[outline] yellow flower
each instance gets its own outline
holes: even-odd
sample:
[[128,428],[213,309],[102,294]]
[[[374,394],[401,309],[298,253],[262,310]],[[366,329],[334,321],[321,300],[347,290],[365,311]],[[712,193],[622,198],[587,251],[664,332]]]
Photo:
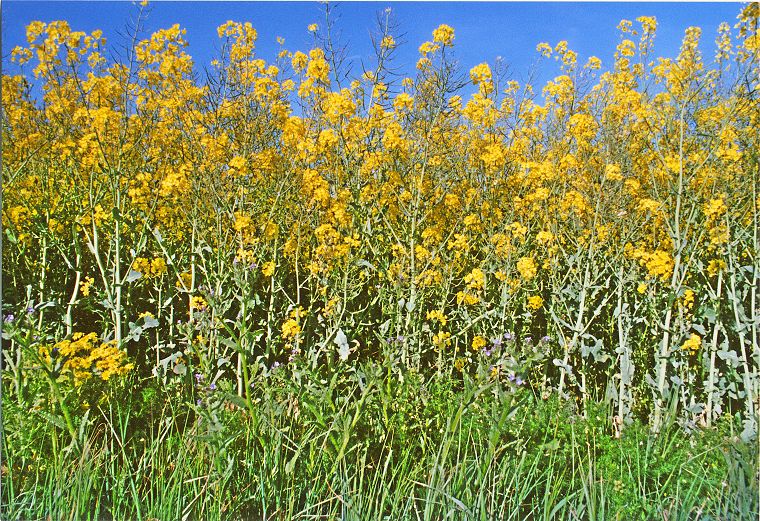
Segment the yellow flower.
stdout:
[[314,23],[308,25],[307,30],[310,32],[316,32],[318,29],[318,24]]
[[150,271],[151,277],[158,277],[164,274],[167,270],[167,266],[165,261],[163,257],[154,257],[151,262]]
[[585,68],[592,70],[596,70],[600,69],[602,64],[601,60],[598,57],[594,56],[590,56],[585,66]]
[[537,272],[537,268],[535,262],[532,258],[527,257],[523,257],[517,261],[517,269],[523,279],[527,281],[531,280],[536,277]]
[[545,57],[550,57],[553,51],[552,47],[548,44],[544,42],[537,44],[536,51],[540,53]]
[[541,296],[535,295],[536,296],[532,296],[528,297],[527,302],[529,309],[533,310],[537,310],[541,308],[543,304],[543,300]]
[[300,51],[296,51],[293,55],[291,59],[291,63],[293,68],[296,72],[300,72],[304,70],[308,63],[308,56]]
[[458,304],[475,305],[480,301],[479,297],[470,293],[461,291],[457,293],[456,298]]
[[190,301],[190,309],[198,311],[204,311],[208,305],[206,301],[203,297],[197,296],[193,296]]
[[394,108],[398,111],[409,111],[413,109],[414,103],[414,99],[409,94],[405,93],[400,93],[395,97],[393,104]]
[[619,166],[615,164],[608,164],[605,168],[605,176],[607,180],[614,181],[619,181],[623,180],[623,176],[621,170]]
[[540,244],[545,245],[549,243],[554,240],[554,236],[551,232],[543,230],[545,231],[541,231],[536,235],[536,239]]
[[426,316],[427,320],[432,321],[437,321],[440,325],[445,326],[447,323],[447,319],[443,311],[439,310],[435,310],[427,312]]
[[387,35],[382,39],[381,43],[381,47],[384,48],[389,49],[395,47],[396,43],[393,37],[389,35]]
[[478,268],[474,268],[469,274],[465,276],[464,280],[467,285],[469,289],[478,290],[483,289],[485,282],[485,274],[482,270]]
[[452,333],[446,332],[437,332],[433,337],[433,343],[436,348],[441,349],[449,346],[451,342],[450,338]]
[[295,319],[289,319],[283,323],[281,327],[282,333],[283,338],[288,339],[293,338],[300,333],[301,329],[298,323]]
[[469,72],[472,83],[476,85],[479,85],[486,82],[490,82],[492,79],[492,73],[490,68],[487,63],[482,63],[472,68]]
[[454,37],[454,29],[447,25],[443,24],[436,28],[433,32],[433,41],[450,47],[453,43]]
[[86,277],[84,282],[80,282],[80,289],[82,293],[82,295],[86,297],[90,295],[91,286],[94,284],[94,278],[90,277]]
[[679,303],[680,307],[686,311],[690,311],[693,307],[695,299],[694,292],[690,289],[686,289]]
[[720,259],[714,259],[709,261],[707,269],[707,272],[710,277],[714,277],[715,276],[726,268],[726,264],[724,260]]
[[700,336],[696,334],[691,334],[691,336],[682,344],[681,349],[686,350],[692,353],[698,351],[701,346],[702,340]]
[[709,220],[715,220],[719,218],[728,210],[723,197],[721,197],[712,199],[704,205],[704,212],[706,216]]
[[473,350],[477,351],[481,349],[486,346],[487,342],[485,338],[482,336],[478,335],[474,337],[472,341],[471,346]]
[[262,267],[262,274],[267,277],[272,277],[275,271],[275,263],[274,261],[270,261],[265,263],[264,263]]
[[175,284],[178,289],[190,290],[192,285],[192,274],[188,272],[184,272],[180,274],[180,279]]

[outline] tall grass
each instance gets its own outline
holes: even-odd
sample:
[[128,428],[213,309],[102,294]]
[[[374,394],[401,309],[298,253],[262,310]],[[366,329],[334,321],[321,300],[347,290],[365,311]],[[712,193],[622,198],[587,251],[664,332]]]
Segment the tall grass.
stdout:
[[[406,383],[369,371],[346,388],[329,387],[318,397],[293,391],[299,386],[287,377],[277,377],[266,385],[250,410],[223,399],[214,424],[208,411],[199,410],[180,421],[181,415],[165,409],[148,422],[131,414],[142,398],[127,396],[93,408],[80,429],[81,454],[67,441],[65,430],[46,427],[50,447],[30,447],[22,453],[7,448],[18,446],[19,433],[5,447],[4,519],[411,519],[513,520],[530,519],[755,519],[757,514],[757,446],[739,441],[731,423],[720,425],[720,431],[687,434],[677,425],[668,426],[656,437],[642,425],[631,425],[619,439],[613,438],[602,408],[586,419],[554,400],[544,401],[527,390],[507,391],[492,383],[463,382],[460,386],[410,378]],[[380,409],[413,399],[419,397],[413,414],[384,418]],[[22,411],[6,409],[10,422]],[[168,404],[172,403],[171,391],[162,391]]]

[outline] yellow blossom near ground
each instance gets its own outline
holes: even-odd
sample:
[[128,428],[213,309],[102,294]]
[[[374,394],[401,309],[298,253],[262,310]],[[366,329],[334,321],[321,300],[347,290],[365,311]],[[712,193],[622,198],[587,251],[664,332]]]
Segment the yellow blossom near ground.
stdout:
[[451,333],[447,332],[437,332],[433,337],[433,344],[436,348],[441,349],[448,347],[451,343]]
[[114,341],[100,342],[95,333],[74,333],[71,339],[62,340],[51,346],[41,346],[38,351],[42,359],[48,364],[52,364],[54,359],[62,358],[64,362],[61,370],[64,374],[71,376],[75,385],[80,385],[91,377],[96,376],[105,381],[114,376],[123,376],[133,369],[133,364],[127,362],[127,357],[125,352],[117,347]]

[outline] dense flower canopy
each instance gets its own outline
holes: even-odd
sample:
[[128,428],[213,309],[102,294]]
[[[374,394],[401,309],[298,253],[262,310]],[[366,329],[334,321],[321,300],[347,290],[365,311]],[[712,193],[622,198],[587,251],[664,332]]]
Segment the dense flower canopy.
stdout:
[[41,304],[39,323],[48,337],[35,348],[49,365],[51,345],[86,354],[64,362],[78,381],[89,371],[105,379],[135,369],[145,374],[190,363],[201,372],[216,371],[216,360],[237,356],[267,364],[308,360],[327,365],[376,358],[392,348],[406,370],[474,374],[486,358],[490,378],[520,363],[534,388],[568,397],[612,396],[621,417],[651,417],[655,426],[668,397],[676,396],[687,416],[709,421],[727,407],[753,415],[758,389],[758,118],[758,3],[744,7],[735,26],[720,25],[717,56],[707,62],[699,49],[700,28],[687,29],[678,57],[654,59],[655,18],[620,22],[620,42],[610,63],[593,56],[583,65],[565,42],[538,44],[537,53],[557,63],[558,75],[541,88],[509,79],[496,64],[483,63],[461,72],[452,56],[460,44],[453,28],[442,24],[420,48],[415,77],[394,77],[391,58],[399,35],[380,34],[375,67],[346,83],[329,44],[301,52],[283,48],[272,64],[256,56],[257,30],[249,23],[228,22],[218,28],[221,52],[203,82],[194,72],[184,30],[176,24],[135,42],[130,61],[111,62],[102,32],[80,33],[63,21],[28,25],[28,45],[13,50],[13,59],[29,73],[3,77],[3,302],[20,309]]

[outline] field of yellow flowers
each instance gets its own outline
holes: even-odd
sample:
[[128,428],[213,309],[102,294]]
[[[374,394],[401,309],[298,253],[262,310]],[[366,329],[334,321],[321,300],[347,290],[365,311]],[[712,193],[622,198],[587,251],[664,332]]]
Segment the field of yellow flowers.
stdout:
[[3,510],[7,519],[697,519],[752,519],[757,512],[757,439],[760,386],[760,44],[758,3],[742,7],[735,26],[719,26],[716,56],[702,56],[700,28],[688,28],[677,57],[654,59],[655,18],[620,22],[620,43],[606,68],[596,56],[581,64],[566,42],[540,43],[536,51],[558,75],[542,87],[519,83],[485,62],[463,72],[452,55],[458,44],[454,28],[441,24],[421,46],[413,78],[393,75],[396,36],[387,30],[377,36],[375,68],[346,80],[328,39],[306,53],[283,48],[272,64],[257,57],[255,27],[231,21],[218,28],[220,52],[202,81],[195,72],[183,29],[176,25],[135,41],[123,62],[112,61],[102,32],[80,33],[63,21],[28,25],[26,45],[11,52],[25,74],[2,76]]

